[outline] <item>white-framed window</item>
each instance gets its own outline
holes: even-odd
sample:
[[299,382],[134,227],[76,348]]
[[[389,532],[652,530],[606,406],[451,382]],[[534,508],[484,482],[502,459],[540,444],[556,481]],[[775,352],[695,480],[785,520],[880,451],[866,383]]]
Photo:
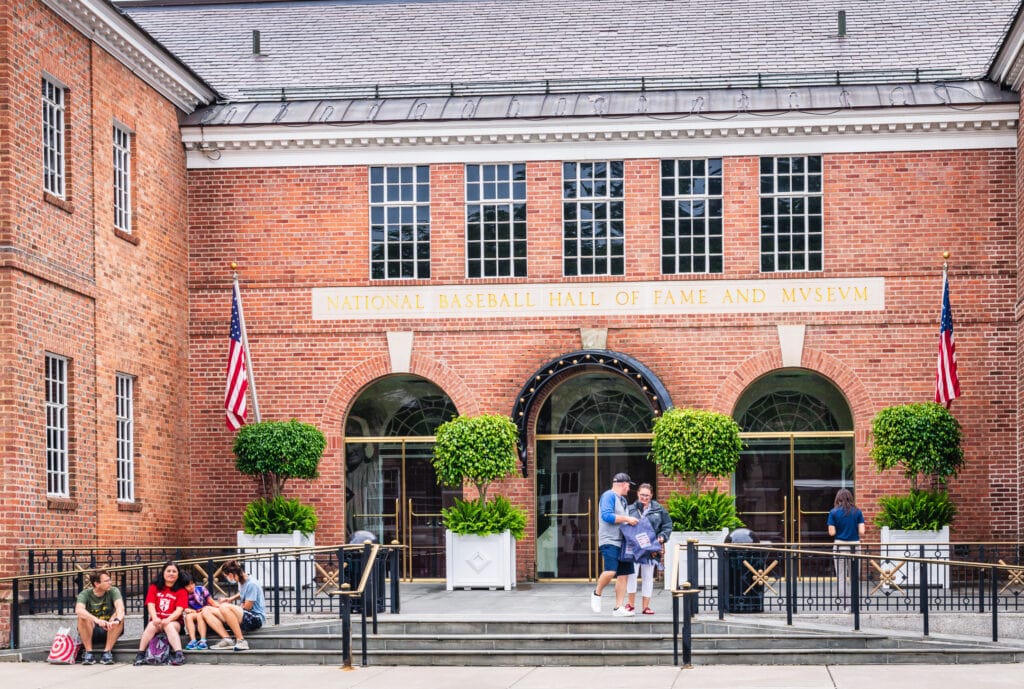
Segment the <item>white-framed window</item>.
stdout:
[[116,373],[116,435],[117,501],[135,502],[134,485],[134,376],[122,373]]
[[430,188],[429,165],[370,167],[370,219],[371,279],[425,279],[430,277]]
[[527,272],[526,195],[526,163],[466,165],[466,275],[470,278],[493,277],[525,277]]
[[65,118],[66,96],[65,88],[48,78],[42,77],[42,122],[44,190],[60,198],[64,198],[66,190],[65,179]]
[[760,161],[760,251],[762,272],[823,271],[823,225],[822,156],[781,156],[777,157],[762,157]]
[[131,141],[132,134],[127,128],[115,122],[113,126],[113,181],[114,203],[114,228],[130,234],[132,230]]
[[54,354],[46,354],[45,363],[46,451],[47,494],[56,497],[69,497],[68,432],[68,407],[67,403],[68,359]]
[[723,180],[722,158],[661,160],[661,258],[663,274],[723,273]]
[[563,162],[563,276],[608,275],[624,275],[624,166],[623,161],[603,161],[599,162]]

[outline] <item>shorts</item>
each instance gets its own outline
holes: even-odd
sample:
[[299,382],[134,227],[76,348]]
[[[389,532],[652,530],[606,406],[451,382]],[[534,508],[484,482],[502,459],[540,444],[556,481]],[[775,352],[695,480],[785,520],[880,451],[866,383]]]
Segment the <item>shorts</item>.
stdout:
[[107,630],[98,625],[94,625],[92,635],[92,643],[93,647],[104,647],[107,640]]
[[249,610],[243,610],[243,615],[240,623],[240,627],[243,632],[252,632],[260,629],[263,625],[262,619]]
[[599,546],[599,551],[603,559],[603,571],[614,571],[616,576],[627,576],[634,573],[634,563],[620,560],[621,552],[621,547],[616,545],[606,545]]

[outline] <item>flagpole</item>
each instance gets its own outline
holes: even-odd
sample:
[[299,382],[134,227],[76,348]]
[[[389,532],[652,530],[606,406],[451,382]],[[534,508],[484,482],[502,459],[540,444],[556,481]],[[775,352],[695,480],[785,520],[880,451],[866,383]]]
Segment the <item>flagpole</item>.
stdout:
[[246,371],[250,392],[252,397],[254,414],[257,423],[261,421],[260,413],[256,391],[256,387],[248,340],[247,339],[246,328],[238,278],[237,273],[237,264],[233,261],[230,265],[233,276],[233,289],[238,296],[237,302],[243,348],[246,362]]

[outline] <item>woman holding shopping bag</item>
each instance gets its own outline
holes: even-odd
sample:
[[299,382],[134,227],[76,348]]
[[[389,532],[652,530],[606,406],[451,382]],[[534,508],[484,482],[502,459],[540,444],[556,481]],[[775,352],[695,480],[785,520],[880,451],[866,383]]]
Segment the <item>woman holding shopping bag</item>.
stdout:
[[[646,517],[655,531],[658,541],[662,546],[662,554],[664,551],[664,544],[670,536],[673,528],[671,519],[666,509],[653,499],[653,487],[648,483],[642,483],[638,489],[637,501],[628,507],[628,514],[637,518]],[[627,577],[627,602],[625,606],[627,610],[634,611],[638,574],[640,575],[642,592],[642,614],[653,616],[654,612],[649,606],[651,597],[653,593],[655,562],[640,563],[636,562],[634,572]]]

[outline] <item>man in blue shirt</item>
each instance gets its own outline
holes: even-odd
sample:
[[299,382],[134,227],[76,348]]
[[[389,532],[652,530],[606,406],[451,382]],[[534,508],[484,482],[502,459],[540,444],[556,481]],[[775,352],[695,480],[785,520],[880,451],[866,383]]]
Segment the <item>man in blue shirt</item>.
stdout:
[[620,561],[623,542],[620,525],[624,523],[635,525],[639,519],[627,514],[626,496],[632,483],[627,473],[617,473],[612,480],[612,487],[603,493],[600,499],[598,524],[599,548],[603,561],[603,570],[598,579],[596,588],[591,597],[591,606],[594,613],[601,613],[601,595],[606,585],[615,577],[615,606],[612,612],[613,616],[622,617],[633,616],[634,612],[626,609],[623,605],[628,575],[634,571],[633,563]]

